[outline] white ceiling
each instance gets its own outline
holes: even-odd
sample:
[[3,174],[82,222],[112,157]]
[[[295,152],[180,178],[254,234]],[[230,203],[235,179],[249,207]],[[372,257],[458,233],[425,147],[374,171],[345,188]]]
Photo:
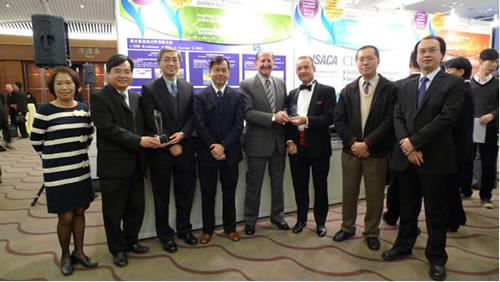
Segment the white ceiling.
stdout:
[[[70,37],[94,39],[116,39],[115,26],[114,0],[0,0],[0,33],[31,35],[31,15],[37,13],[54,15],[63,17],[70,26]],[[381,8],[403,8],[407,10],[417,10],[422,9],[429,13],[441,12],[449,15],[451,8],[455,8],[456,15],[463,18],[493,20],[494,14],[498,15],[499,5],[498,0],[401,0],[340,0],[340,2],[352,7],[359,6]]]

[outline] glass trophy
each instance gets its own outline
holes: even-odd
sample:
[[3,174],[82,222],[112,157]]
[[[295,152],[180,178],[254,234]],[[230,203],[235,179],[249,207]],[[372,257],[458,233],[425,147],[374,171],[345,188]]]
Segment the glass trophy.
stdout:
[[162,116],[161,112],[160,112],[155,109],[154,110],[154,114],[153,112],[154,118],[157,134],[154,136],[163,144],[168,142],[168,136],[164,133],[163,129]]
[[288,115],[289,117],[293,117],[298,116],[297,104],[293,104],[288,107]]

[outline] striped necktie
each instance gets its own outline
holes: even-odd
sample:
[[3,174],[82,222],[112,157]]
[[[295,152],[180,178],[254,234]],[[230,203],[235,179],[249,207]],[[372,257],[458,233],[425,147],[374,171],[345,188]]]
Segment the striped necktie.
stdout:
[[271,83],[269,79],[266,79],[265,83],[266,87],[266,94],[270,104],[273,113],[274,111],[275,113],[275,99],[274,94],[272,90]]

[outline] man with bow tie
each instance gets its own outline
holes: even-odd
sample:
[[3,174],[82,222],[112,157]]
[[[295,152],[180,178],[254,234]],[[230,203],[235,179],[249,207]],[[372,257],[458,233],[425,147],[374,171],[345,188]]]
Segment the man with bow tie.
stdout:
[[300,56],[296,64],[296,74],[303,85],[289,92],[286,102],[291,121],[286,126],[285,134],[287,142],[287,151],[289,158],[297,208],[297,221],[292,231],[299,234],[307,224],[307,217],[309,206],[309,182],[311,168],[314,187],[314,216],[316,223],[317,236],[324,237],[327,232],[325,225],[328,211],[328,185],[327,181],[329,170],[331,151],[331,146],[329,126],[333,124],[333,115],[336,102],[335,88],[318,83],[314,78],[315,68],[312,57],[306,56]]
[[356,54],[356,63],[361,76],[342,90],[338,104],[335,110],[334,121],[335,127],[343,142],[342,165],[343,197],[342,220],[341,230],[336,233],[333,240],[337,242],[343,241],[354,235],[356,228],[357,204],[359,195],[361,178],[364,178],[366,201],[366,213],[364,221],[364,235],[369,249],[374,250],[380,249],[380,243],[378,237],[380,232],[379,227],[383,209],[385,181],[388,161],[388,155],[395,143],[393,128],[393,111],[397,96],[397,86],[376,72],[379,64],[379,50],[374,46],[368,45],[360,48]]

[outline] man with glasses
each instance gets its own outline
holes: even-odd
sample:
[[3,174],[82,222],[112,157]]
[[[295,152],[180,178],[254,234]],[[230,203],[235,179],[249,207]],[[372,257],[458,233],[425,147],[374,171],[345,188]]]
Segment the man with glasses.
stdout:
[[448,257],[445,250],[446,242],[447,216],[446,199],[446,176],[457,172],[457,165],[452,130],[456,121],[464,99],[463,88],[463,80],[455,76],[446,73],[439,68],[446,51],[446,43],[442,38],[429,36],[422,39],[414,48],[417,55],[417,60],[422,72],[419,77],[406,81],[399,87],[397,104],[394,111],[394,128],[399,146],[395,146],[391,161],[391,167],[397,172],[400,183],[400,195],[401,205],[400,224],[398,236],[392,248],[382,253],[382,258],[386,260],[394,260],[410,255],[418,235],[417,224],[423,197],[425,205],[425,212],[428,237],[425,254],[430,264],[429,276],[435,280],[444,280],[446,276],[445,266]]
[[171,175],[174,175],[174,192],[176,207],[176,229],[178,238],[183,239],[186,244],[195,245],[199,242],[191,232],[192,226],[190,222],[190,215],[194,196],[195,184],[195,158],[193,142],[191,137],[194,127],[192,120],[194,87],[184,80],[178,79],[177,75],[182,58],[178,50],[172,47],[163,47],[158,54],[157,62],[162,71],[161,77],[142,86],[143,105],[145,117],[145,131],[149,136],[165,134],[168,138],[165,148],[148,151],[151,168],[151,177],[155,206],[155,224],[158,237],[162,243],[166,252],[173,253],[177,252],[177,246],[173,238],[174,231],[169,224],[169,208]]

